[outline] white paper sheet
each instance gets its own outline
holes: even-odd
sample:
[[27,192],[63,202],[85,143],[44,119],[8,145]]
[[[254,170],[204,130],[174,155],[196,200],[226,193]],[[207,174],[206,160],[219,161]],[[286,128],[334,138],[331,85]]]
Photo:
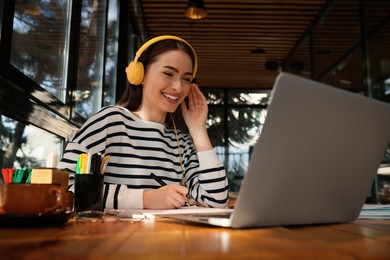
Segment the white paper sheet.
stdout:
[[363,207],[359,216],[358,219],[390,219],[390,205],[372,204],[365,204]]

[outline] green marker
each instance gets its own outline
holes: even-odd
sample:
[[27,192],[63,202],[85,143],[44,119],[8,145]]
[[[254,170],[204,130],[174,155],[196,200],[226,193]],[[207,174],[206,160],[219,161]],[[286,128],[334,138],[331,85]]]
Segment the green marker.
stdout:
[[76,174],[80,174],[80,156],[79,156],[77,161],[76,168]]

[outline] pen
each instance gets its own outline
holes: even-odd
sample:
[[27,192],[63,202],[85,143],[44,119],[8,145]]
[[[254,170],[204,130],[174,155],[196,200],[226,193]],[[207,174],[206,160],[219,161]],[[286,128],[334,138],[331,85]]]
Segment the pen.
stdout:
[[150,176],[155,180],[161,185],[163,186],[168,185],[166,183],[152,172],[151,174],[150,172]]
[[[168,185],[166,183],[152,172],[151,174],[150,172],[150,176],[160,184],[160,185],[164,186]],[[190,205],[187,200],[185,203],[185,206],[190,206]]]
[[101,155],[96,153],[92,155],[91,158],[90,172],[93,174],[100,174],[101,157]]
[[102,174],[104,174],[105,171],[109,161],[110,157],[110,155],[106,155],[101,159],[100,172]]

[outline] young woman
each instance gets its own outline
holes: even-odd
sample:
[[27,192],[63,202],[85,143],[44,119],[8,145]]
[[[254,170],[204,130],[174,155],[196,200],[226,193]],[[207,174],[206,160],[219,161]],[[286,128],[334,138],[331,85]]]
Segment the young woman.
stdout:
[[[106,208],[125,209],[168,209],[183,207],[189,198],[204,206],[211,207],[225,207],[228,199],[228,187],[225,169],[218,159],[209,139],[206,127],[208,109],[206,100],[196,84],[191,83],[195,76],[197,68],[197,58],[194,49],[183,39],[173,36],[159,36],[147,42],[139,49],[134,60],[126,69],[129,83],[117,105],[102,108],[98,113],[88,119],[68,144],[58,168],[66,169],[71,172],[70,186],[73,182],[77,159],[82,152],[97,153],[111,156],[105,172],[104,204]],[[189,136],[176,129],[173,122],[173,128],[168,124],[171,119],[171,115],[180,105],[182,114],[189,131]],[[164,186],[151,176],[152,173],[163,182]],[[188,96],[188,104],[183,100]]]

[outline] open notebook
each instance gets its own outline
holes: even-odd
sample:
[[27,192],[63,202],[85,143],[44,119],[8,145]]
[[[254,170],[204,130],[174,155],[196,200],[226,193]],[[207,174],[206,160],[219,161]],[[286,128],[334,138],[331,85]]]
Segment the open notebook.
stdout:
[[390,141],[390,104],[382,102],[291,74],[281,73],[276,79],[264,126],[251,157],[250,163],[233,210],[228,210],[220,217],[221,210],[205,212],[204,209],[197,212],[192,209],[188,211],[180,210],[173,214],[164,213],[162,216],[221,226],[237,228],[260,227],[282,225],[299,225],[348,222],[356,219],[369,193],[375,175]]

